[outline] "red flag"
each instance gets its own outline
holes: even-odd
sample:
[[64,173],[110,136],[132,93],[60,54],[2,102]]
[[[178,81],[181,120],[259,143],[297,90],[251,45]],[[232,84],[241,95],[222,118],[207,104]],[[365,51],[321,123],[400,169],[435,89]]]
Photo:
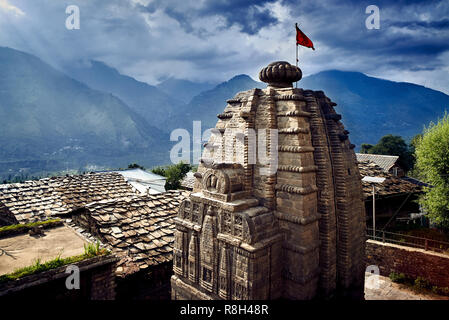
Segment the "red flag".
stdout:
[[296,42],[297,46],[298,44],[303,46],[311,48],[314,50],[315,50],[312,42],[298,27],[296,23],[295,25],[296,29]]

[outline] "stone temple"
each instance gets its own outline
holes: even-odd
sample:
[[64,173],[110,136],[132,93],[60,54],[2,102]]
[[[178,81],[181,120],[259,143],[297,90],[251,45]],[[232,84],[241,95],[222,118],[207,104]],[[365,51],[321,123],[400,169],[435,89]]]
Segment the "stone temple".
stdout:
[[293,88],[293,83],[302,79],[301,69],[279,60],[260,70],[259,79],[269,84],[266,89],[254,89],[240,93],[228,101],[224,112],[218,115],[218,122],[204,150],[198,170],[195,174],[196,181],[190,198],[183,202],[175,219],[174,274],[171,279],[173,299],[289,299],[342,298],[363,299],[364,282],[365,216],[360,175],[352,145],[331,100],[323,92]]

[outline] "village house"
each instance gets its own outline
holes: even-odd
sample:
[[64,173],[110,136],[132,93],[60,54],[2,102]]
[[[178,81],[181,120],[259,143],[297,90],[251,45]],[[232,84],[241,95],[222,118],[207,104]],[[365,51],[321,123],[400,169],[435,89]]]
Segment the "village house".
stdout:
[[[381,167],[375,162],[368,160],[359,160],[358,165],[361,176],[378,177],[385,178],[384,183],[375,183],[376,227],[383,227],[387,222],[389,226],[393,226],[396,218],[410,218],[410,214],[415,214],[420,212],[419,204],[416,201],[421,193],[423,192],[422,185],[418,183],[414,183],[405,177],[401,178]],[[365,208],[368,227],[372,224],[373,202],[372,197],[373,187],[370,182],[362,181],[363,191],[365,202]]]
[[370,161],[374,163],[378,166],[385,172],[389,173],[397,177],[401,177],[405,176],[405,171],[399,163],[399,156],[384,155],[372,154],[356,153],[357,161],[360,162]]
[[[113,270],[115,283],[114,294],[117,298],[143,298],[156,299],[169,297],[169,280],[172,273],[172,258],[173,224],[171,220],[176,214],[177,208],[188,192],[184,191],[154,192],[139,190],[135,183],[142,185],[143,179],[136,179],[136,175],[141,178],[143,173],[134,171],[123,174],[116,172],[105,172],[49,178],[17,184],[0,185],[0,225],[26,224],[57,219],[62,221],[65,232],[72,237],[74,232],[80,240],[63,244],[54,243],[55,247],[63,248],[66,253],[82,249],[81,243],[94,243],[99,240],[102,248],[107,248],[116,259]],[[51,238],[55,230],[49,229],[43,231],[42,239]],[[33,248],[31,244],[20,249],[29,252]],[[16,267],[23,267],[23,265],[12,266],[3,273],[9,273]],[[4,260],[13,258],[4,254],[0,259]],[[27,238],[32,236],[26,234],[19,236]],[[34,258],[44,258],[48,256],[37,256]]]

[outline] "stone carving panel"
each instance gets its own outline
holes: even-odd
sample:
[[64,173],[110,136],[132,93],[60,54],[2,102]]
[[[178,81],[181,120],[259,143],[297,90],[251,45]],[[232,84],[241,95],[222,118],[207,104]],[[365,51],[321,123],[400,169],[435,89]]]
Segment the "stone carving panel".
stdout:
[[216,193],[227,194],[229,190],[229,178],[224,172],[210,169],[204,174],[203,179],[203,188],[208,191],[212,193]]

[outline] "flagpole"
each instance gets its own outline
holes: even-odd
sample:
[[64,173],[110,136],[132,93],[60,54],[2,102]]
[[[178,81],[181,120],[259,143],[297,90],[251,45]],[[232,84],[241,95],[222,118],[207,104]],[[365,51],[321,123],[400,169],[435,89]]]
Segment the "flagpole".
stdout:
[[[295,23],[296,35],[296,67],[299,68],[298,65],[299,60],[298,57],[298,45],[300,45],[305,47],[312,48],[314,51],[315,49],[313,43],[299,28],[297,23]],[[297,87],[297,81],[296,83],[296,89]]]
[[299,63],[298,54],[298,44],[296,44],[296,67],[298,67],[298,61]]
[[[296,50],[296,67],[298,67],[298,61],[299,63],[298,54],[298,45],[296,37],[295,36]],[[295,23],[295,31],[297,27],[297,23]],[[297,80],[295,84],[295,85],[297,89]]]
[[[298,67],[298,60],[299,62],[298,55],[298,44],[296,44],[296,67]],[[297,87],[298,82],[296,80],[295,86],[296,84],[296,89]]]

